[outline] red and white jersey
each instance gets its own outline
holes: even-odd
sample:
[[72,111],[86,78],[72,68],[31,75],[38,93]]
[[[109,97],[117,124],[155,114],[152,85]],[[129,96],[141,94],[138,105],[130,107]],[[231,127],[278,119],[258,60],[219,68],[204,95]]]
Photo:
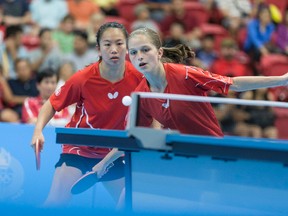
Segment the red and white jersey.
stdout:
[[[29,123],[29,119],[35,119],[38,117],[40,110],[44,103],[43,99],[39,96],[37,97],[32,97],[25,99],[24,103],[22,107],[22,122],[25,123]],[[71,117],[70,112],[69,114],[68,108],[66,108],[58,112],[56,112],[52,119],[49,121],[48,125],[55,126],[64,126],[70,121]]]
[[[139,118],[139,126],[150,126],[152,122],[152,116],[164,126],[162,127],[180,131],[182,133],[201,135],[223,136],[223,134],[217,120],[212,107],[210,103],[194,102],[181,101],[157,99],[141,99],[140,103]],[[203,96],[207,96],[207,91],[212,90],[218,93],[227,94],[230,86],[234,81],[229,77],[226,77],[211,73],[200,68],[178,64],[166,63],[164,65],[166,73],[167,85],[163,93]],[[143,80],[139,86],[137,87],[135,91],[142,92],[150,92],[150,89],[146,80]]]
[[[65,126],[72,128],[110,129],[125,130],[124,121],[129,107],[122,105],[122,99],[123,97],[131,94],[139,84],[143,78],[143,75],[136,71],[136,70],[130,62],[126,61],[126,66],[123,80],[113,83],[101,77],[99,69],[99,62],[90,65],[74,74],[68,81],[50,97],[50,101],[53,107],[57,112],[72,104],[76,103],[76,107],[75,112],[70,122]],[[103,158],[111,149],[83,146],[63,145],[63,153],[79,154],[79,155],[92,158]],[[94,146],[98,146],[96,142]]]

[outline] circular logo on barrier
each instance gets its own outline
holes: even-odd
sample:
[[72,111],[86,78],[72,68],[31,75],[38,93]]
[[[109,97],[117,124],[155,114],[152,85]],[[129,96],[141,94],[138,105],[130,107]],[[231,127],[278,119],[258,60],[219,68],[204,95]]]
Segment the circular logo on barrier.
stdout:
[[15,158],[7,151],[4,148],[0,148],[0,200],[13,200],[20,196],[23,190],[22,187],[23,187],[24,177],[24,170],[20,162]]

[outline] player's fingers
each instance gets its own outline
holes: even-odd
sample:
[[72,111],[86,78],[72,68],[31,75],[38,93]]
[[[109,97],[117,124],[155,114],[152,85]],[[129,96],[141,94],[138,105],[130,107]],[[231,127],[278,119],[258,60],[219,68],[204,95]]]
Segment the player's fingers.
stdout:
[[107,169],[102,169],[97,172],[98,174],[98,178],[102,178],[108,171]]
[[39,139],[36,139],[34,142],[34,139],[30,145],[35,151],[36,149],[36,144],[37,144],[40,151],[42,151],[44,143],[43,140]]
[[104,176],[103,172],[99,171],[97,173],[97,177],[100,178],[102,178],[103,174]]
[[34,153],[36,150],[35,145],[36,144],[32,142],[30,145],[32,149],[33,147]]
[[30,144],[31,147],[34,148],[35,143],[33,139]]
[[40,142],[39,140],[39,150],[42,151],[44,146],[44,142]]

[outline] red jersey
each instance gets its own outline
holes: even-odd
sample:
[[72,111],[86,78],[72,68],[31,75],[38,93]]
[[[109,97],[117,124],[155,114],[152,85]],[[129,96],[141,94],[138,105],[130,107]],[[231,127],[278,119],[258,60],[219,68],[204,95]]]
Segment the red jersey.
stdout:
[[[28,123],[30,118],[37,118],[39,114],[39,112],[44,103],[43,99],[39,96],[37,97],[31,97],[26,99],[22,107],[22,122],[24,123]],[[71,117],[70,112],[69,114],[68,108],[66,108],[62,110],[58,112],[57,111],[51,120],[50,120],[48,124],[54,126],[64,126],[70,121]]]
[[[141,99],[140,103],[139,118],[139,126],[150,126],[152,122],[152,117],[153,117],[162,124],[164,128],[177,130],[183,133],[202,135],[224,136],[219,125],[213,109],[210,103],[181,101],[157,99]],[[226,77],[211,73],[200,68],[178,64],[165,63],[164,66],[166,72],[167,86],[164,91],[164,93],[204,96],[207,96],[207,91],[211,90],[223,94],[228,94],[229,86],[234,82],[230,77]],[[150,92],[150,89],[146,80],[143,80],[135,91],[144,92]]]
[[[122,99],[123,97],[131,94],[139,84],[142,79],[143,75],[136,71],[136,70],[130,62],[126,61],[125,73],[123,79],[117,82],[113,83],[101,77],[99,69],[99,62],[92,64],[76,73],[57,91],[50,97],[50,101],[53,107],[57,112],[72,104],[76,103],[76,110],[70,122],[65,126],[72,128],[110,129],[124,130],[124,121],[129,107],[122,105]],[[63,145],[63,153],[79,154],[79,155],[92,158],[103,158],[110,150],[106,148],[102,148],[83,146]],[[94,146],[98,146],[96,142]]]

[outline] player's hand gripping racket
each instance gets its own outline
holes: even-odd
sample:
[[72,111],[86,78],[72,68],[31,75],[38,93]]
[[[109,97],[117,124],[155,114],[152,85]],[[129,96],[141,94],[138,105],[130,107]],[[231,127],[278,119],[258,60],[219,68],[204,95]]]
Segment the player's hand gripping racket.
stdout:
[[[91,171],[87,173],[80,178],[72,185],[71,189],[71,193],[74,194],[78,194],[83,192],[87,190],[99,181],[102,178],[98,178],[97,172],[95,171]],[[111,164],[110,163],[106,169],[106,173],[114,164],[112,163]]]
[[41,147],[38,139],[37,138],[35,145],[35,151],[36,165],[36,170],[40,170],[41,159],[40,157]]

